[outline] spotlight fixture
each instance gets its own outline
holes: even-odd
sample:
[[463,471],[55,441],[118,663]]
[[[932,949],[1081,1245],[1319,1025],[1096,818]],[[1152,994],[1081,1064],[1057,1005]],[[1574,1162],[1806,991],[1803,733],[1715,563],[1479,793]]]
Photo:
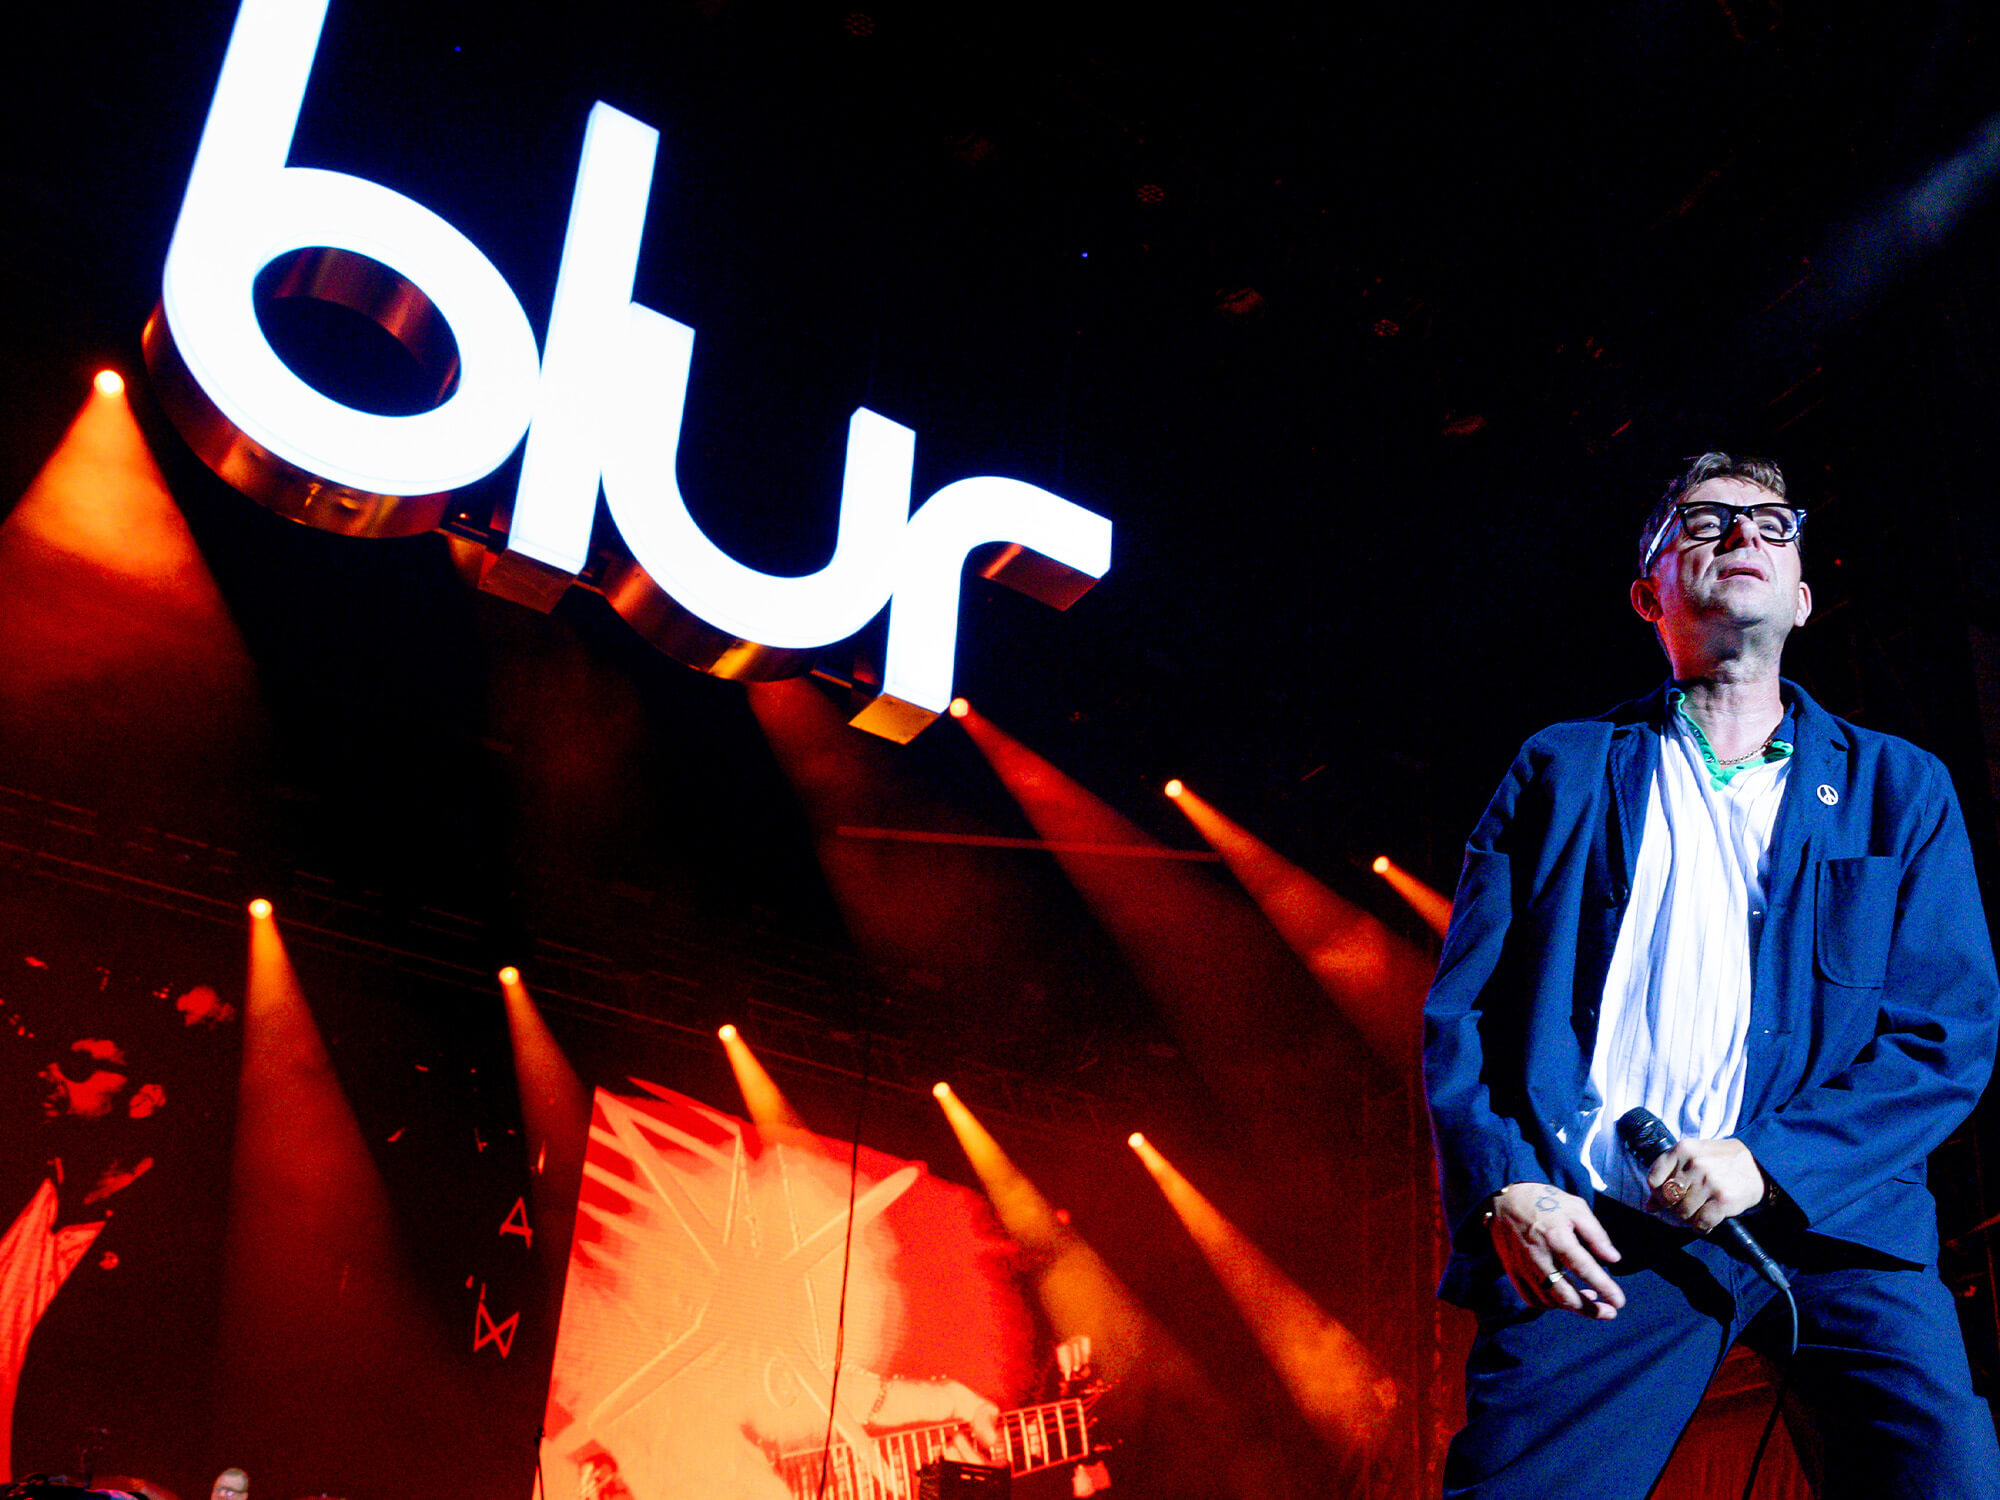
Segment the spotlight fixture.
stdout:
[[1177,778],[1165,783],[1163,790],[1165,795],[1170,799],[1179,799],[1184,793],[1186,789],[1183,782]]
[[953,1091],[948,1083],[941,1081],[934,1085],[932,1092],[935,1098],[943,1100],[951,1096]]
[[951,717],[958,719],[964,719],[971,709],[968,700],[962,697],[954,697],[947,708]]
[[1386,874],[1390,867],[1390,860],[1385,856],[1376,856],[1371,865],[1372,872],[1378,875]]
[[1136,1151],[1142,1149],[1146,1144],[1146,1139],[1143,1133],[1134,1131],[1127,1139],[1127,1144]]
[[516,966],[508,965],[498,970],[497,976],[498,980],[503,986],[512,987],[520,983],[521,976],[520,971]]
[[93,382],[96,391],[103,396],[112,397],[121,394],[125,387],[124,379],[116,370],[104,369],[96,375]]
[[732,1023],[724,1023],[718,1030],[717,1034],[719,1039],[725,1043],[736,1041],[740,1035],[738,1030]]
[[248,906],[249,913],[253,918],[261,920],[270,918],[274,910],[272,904],[268,899],[260,897],[252,900]]

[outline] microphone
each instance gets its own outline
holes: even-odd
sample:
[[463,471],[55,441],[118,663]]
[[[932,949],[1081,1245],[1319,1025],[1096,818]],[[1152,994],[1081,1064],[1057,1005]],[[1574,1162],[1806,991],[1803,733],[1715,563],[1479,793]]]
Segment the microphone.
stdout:
[[[1673,1133],[1657,1115],[1642,1107],[1634,1107],[1617,1120],[1616,1129],[1621,1143],[1642,1171],[1648,1171],[1661,1155],[1673,1150],[1678,1143]],[[1768,1282],[1781,1291],[1789,1291],[1788,1282],[1783,1272],[1736,1217],[1730,1217],[1717,1224],[1709,1237],[1718,1241],[1733,1255],[1749,1264]]]

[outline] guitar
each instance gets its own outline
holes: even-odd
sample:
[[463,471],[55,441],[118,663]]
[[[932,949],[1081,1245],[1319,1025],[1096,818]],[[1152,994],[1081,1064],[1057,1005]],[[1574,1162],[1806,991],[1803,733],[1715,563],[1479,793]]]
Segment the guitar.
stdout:
[[[779,1455],[779,1471],[795,1500],[904,1500],[917,1496],[919,1469],[944,1456],[952,1441],[967,1432],[962,1421],[898,1430],[871,1440],[875,1468],[871,1475],[848,1443],[836,1442],[830,1450],[816,1446]],[[1000,1441],[991,1462],[1019,1476],[1090,1458],[1093,1452],[1087,1414],[1088,1398],[1071,1398],[1001,1413],[998,1422]],[[821,1489],[822,1466],[827,1476]]]

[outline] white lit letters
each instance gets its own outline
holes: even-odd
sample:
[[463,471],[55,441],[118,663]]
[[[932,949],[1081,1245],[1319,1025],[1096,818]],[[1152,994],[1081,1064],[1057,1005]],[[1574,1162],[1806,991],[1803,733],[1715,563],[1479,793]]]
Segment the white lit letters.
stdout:
[[[175,348],[196,382],[228,420],[258,446],[327,482],[365,494],[417,495],[459,487],[491,473],[518,445],[535,401],[539,366],[533,333],[517,298],[485,255],[442,219],[401,194],[355,176],[285,165],[324,18],[325,0],[247,0],[241,8],[164,268],[162,308]],[[331,246],[379,261],[423,291],[449,324],[459,344],[461,371],[456,391],[436,409],[417,417],[382,417],[356,411],[326,398],[292,372],[269,347],[256,320],[250,291],[261,269],[288,250]]]
[[[813,651],[848,638],[890,606],[882,691],[854,722],[904,740],[946,707],[951,695],[961,571],[974,548],[1001,546],[982,573],[1064,608],[1109,569],[1111,528],[1108,520],[1029,483],[988,476],[952,482],[910,513],[915,432],[863,407],[850,420],[835,548],[824,568],[796,578],[762,574],[725,555],[693,521],[678,485],[677,455],[696,332],[631,300],[659,136],[651,127],[601,102],[590,110],[545,345],[539,354],[523,307],[489,259],[458,230],[404,195],[357,176],[286,165],[325,15],[327,0],[243,0],[166,262],[161,305],[147,331],[146,353],[165,405],[198,453],[230,483],[298,520],[359,536],[401,535],[435,526],[449,492],[490,474],[527,438],[503,551],[489,570],[488,587],[546,608],[587,568],[599,485],[632,561],[613,560],[602,585],[615,607],[662,648],[716,675],[770,678],[806,670]],[[366,313],[417,353],[439,318],[456,341],[457,362],[434,409],[410,416],[373,415],[334,401],[297,376],[268,344],[255,313],[252,287],[274,260],[311,255],[310,291]]]

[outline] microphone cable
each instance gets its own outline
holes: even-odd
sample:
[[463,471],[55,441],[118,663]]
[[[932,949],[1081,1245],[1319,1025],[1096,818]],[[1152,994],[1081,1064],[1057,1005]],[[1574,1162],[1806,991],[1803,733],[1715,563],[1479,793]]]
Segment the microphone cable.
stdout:
[[[863,1031],[859,1084],[850,1150],[848,1203],[844,1236],[840,1284],[837,1302],[833,1369],[829,1384],[827,1425],[823,1441],[816,1492],[817,1500],[824,1500],[831,1475],[831,1460],[844,1354],[845,1322],[848,1300],[855,1212],[858,1190],[858,1162],[870,1077],[872,1032]],[[877,1376],[886,1383],[889,1377]]]
[[1779,1376],[1774,1402],[1756,1447],[1742,1494],[1742,1500],[1751,1500],[1752,1492],[1765,1450],[1782,1410],[1798,1348],[1800,1333],[1800,1318],[1796,1301],[1788,1284],[1782,1290],[1789,1310],[1790,1322],[1789,1346]]
[[[1785,1296],[1790,1316],[1790,1340],[1777,1388],[1777,1396],[1758,1443],[1743,1492],[1743,1500],[1749,1499],[1769,1439],[1781,1412],[1799,1342],[1799,1311],[1787,1277],[1754,1237],[1735,1217],[1719,1222],[1709,1236],[1735,1258],[1748,1263],[1766,1281]],[[1635,1106],[1618,1119],[1615,1129],[1622,1147],[1643,1172],[1652,1166],[1660,1156],[1675,1149],[1679,1143],[1673,1131],[1649,1109]]]

